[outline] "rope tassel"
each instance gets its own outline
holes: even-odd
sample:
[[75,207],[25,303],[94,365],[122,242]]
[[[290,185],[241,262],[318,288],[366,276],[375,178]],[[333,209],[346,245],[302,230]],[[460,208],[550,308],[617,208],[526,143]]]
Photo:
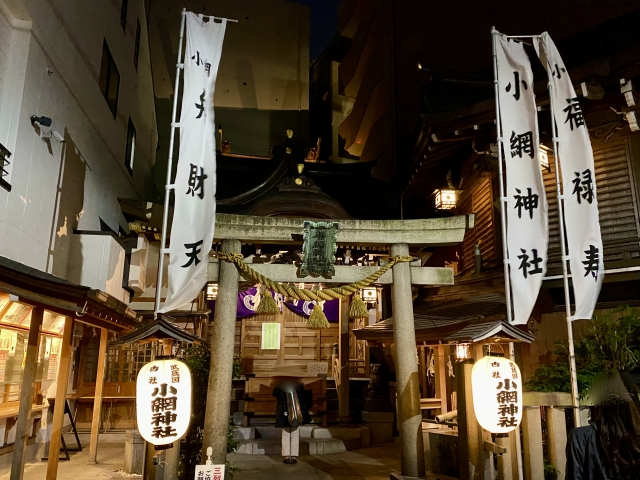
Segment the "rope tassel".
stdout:
[[256,310],[256,314],[271,315],[275,316],[279,313],[279,309],[277,304],[273,297],[271,290],[267,290],[261,299]]
[[316,304],[313,309],[308,319],[307,327],[311,329],[325,329],[331,327],[324,313],[320,304]]
[[368,311],[365,304],[360,296],[357,293],[353,295],[350,307],[349,318],[353,319],[360,318],[368,318]]

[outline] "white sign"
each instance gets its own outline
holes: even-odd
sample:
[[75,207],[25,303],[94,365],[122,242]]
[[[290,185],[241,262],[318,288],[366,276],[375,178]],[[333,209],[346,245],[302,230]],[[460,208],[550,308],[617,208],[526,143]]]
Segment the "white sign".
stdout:
[[224,480],[225,472],[225,465],[197,465],[195,471],[195,480]]
[[328,374],[328,366],[327,362],[308,362],[307,365],[307,373],[310,374]]
[[522,385],[520,371],[517,364],[508,359],[501,357],[485,356],[475,363],[472,372],[472,394],[475,413],[480,426],[492,433],[508,433],[514,430],[519,426],[522,416]]
[[170,444],[181,439],[187,431],[191,418],[192,384],[190,371],[184,363],[171,359],[153,361],[144,365],[138,374],[136,388],[137,419],[139,432],[146,441],[157,446]]
[[500,35],[495,35],[497,62],[498,94],[506,171],[506,189],[507,241],[514,311],[513,324],[527,324],[536,301],[546,269],[548,238],[548,208],[540,162],[539,138],[533,80],[530,62],[522,44],[508,39]]
[[262,350],[276,350],[280,349],[280,323],[274,322],[264,322],[262,325],[262,337],[261,346]]
[[547,70],[552,98],[552,115],[557,126],[558,140],[558,157],[562,174],[562,188],[564,196],[564,217],[576,310],[571,319],[591,319],[597,301],[604,275],[603,250],[599,220],[596,190],[596,176],[593,153],[581,106],[559,52],[546,31],[539,38],[535,46],[541,61]]
[[171,229],[170,261],[168,269],[168,293],[163,308],[158,312],[167,312],[193,301],[206,283],[208,258],[214,236],[216,179],[216,150],[213,100],[217,73],[226,26],[226,18],[219,23],[187,11],[186,16],[187,36],[184,63],[184,86],[180,125],[180,145],[178,166],[174,184],[175,202],[173,221]]

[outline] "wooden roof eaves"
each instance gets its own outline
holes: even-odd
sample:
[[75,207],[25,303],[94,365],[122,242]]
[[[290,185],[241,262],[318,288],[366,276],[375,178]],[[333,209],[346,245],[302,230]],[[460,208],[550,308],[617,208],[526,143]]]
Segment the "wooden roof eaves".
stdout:
[[41,272],[5,258],[1,258],[0,269],[0,291],[17,296],[20,302],[45,309],[62,315],[74,317],[85,323],[118,332],[134,329],[139,322],[137,315],[122,302],[101,291],[73,283],[45,272]]

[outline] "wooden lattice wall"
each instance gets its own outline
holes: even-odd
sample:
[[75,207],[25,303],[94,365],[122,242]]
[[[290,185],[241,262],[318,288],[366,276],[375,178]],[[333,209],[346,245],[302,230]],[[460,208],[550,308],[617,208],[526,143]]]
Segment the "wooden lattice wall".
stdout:
[[[333,351],[333,345],[338,342],[338,323],[332,323],[329,329],[315,330],[306,328],[307,318],[297,314],[284,307],[282,313],[276,316],[258,315],[242,319],[236,323],[236,335],[235,352],[245,357],[253,357],[254,373],[269,373],[276,364],[298,365],[306,368],[308,362],[327,361],[329,373],[332,369],[330,364]],[[280,350],[262,350],[261,345],[262,322],[277,322],[281,324]]]

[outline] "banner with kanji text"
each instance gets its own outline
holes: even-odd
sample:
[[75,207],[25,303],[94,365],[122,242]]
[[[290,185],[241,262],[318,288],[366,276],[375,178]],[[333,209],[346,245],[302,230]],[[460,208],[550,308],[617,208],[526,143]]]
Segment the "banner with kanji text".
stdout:
[[499,111],[503,138],[502,143],[506,173],[506,203],[507,229],[507,242],[514,317],[513,324],[527,324],[535,304],[546,270],[548,238],[548,208],[540,162],[539,138],[536,106],[533,88],[533,76],[529,59],[521,43],[497,34],[493,36],[496,46]]
[[548,74],[552,104],[552,116],[557,127],[558,143],[558,158],[562,175],[562,183],[565,227],[576,310],[571,319],[591,319],[599,294],[604,275],[603,248],[600,228],[596,190],[596,175],[592,147],[580,103],[559,52],[546,31],[537,40],[535,48]]
[[168,270],[168,292],[163,308],[158,312],[167,312],[192,302],[205,285],[207,278],[208,255],[212,245],[215,225],[216,161],[215,127],[213,101],[216,79],[227,22],[224,18],[221,22],[186,11],[186,51],[184,59],[184,87],[180,123],[180,140],[179,157],[174,185],[175,201],[169,252],[170,258]]

